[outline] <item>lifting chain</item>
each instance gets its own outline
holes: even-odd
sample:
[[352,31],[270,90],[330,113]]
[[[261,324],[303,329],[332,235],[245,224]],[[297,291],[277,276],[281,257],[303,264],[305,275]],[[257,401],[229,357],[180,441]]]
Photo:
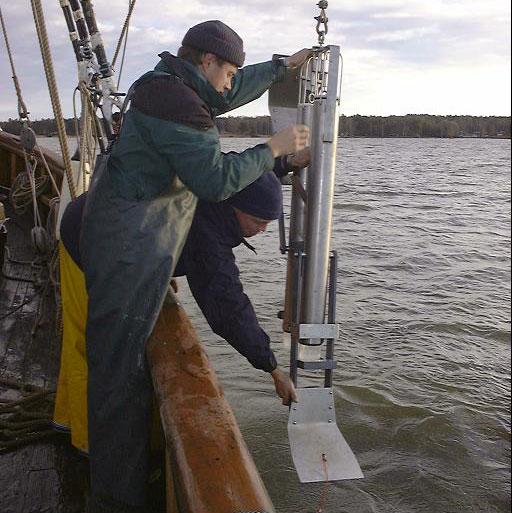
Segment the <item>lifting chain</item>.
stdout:
[[328,18],[325,11],[328,6],[328,0],[320,0],[317,5],[321,10],[320,15],[313,18],[318,22],[316,29],[318,37],[319,46],[323,46],[325,39],[326,34],[327,36],[328,30]]

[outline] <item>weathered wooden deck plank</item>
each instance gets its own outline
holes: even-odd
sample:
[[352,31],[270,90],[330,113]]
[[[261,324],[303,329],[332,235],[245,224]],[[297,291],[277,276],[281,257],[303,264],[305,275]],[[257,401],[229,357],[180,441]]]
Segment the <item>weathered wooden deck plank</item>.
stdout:
[[[73,513],[84,512],[88,485],[88,461],[73,449],[65,435],[56,436],[0,455],[0,512],[5,513],[34,513],[38,512]],[[0,378],[19,381],[45,388],[54,388],[58,371],[60,348],[54,324],[55,310],[53,298],[49,297],[44,306],[43,318],[44,322],[32,336],[31,331],[41,299],[40,290],[34,281],[34,267],[27,263],[6,262],[3,270],[11,279],[0,277]],[[19,262],[31,262],[35,257],[29,238],[30,216],[14,216],[10,210],[8,241],[9,254],[12,259]],[[0,385],[0,401],[20,398],[20,392],[10,387]]]

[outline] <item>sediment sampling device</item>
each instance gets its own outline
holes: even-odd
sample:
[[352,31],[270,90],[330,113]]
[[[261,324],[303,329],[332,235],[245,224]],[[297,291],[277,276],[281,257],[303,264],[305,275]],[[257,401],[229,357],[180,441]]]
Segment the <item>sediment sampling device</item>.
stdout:
[[[291,405],[288,426],[288,432],[292,457],[301,482],[331,481],[362,478],[363,474],[353,453],[337,426],[334,405],[333,374],[335,369],[334,346],[338,336],[336,312],[337,252],[331,248],[332,216],[339,117],[341,98],[342,58],[339,45],[323,46],[328,26],[326,11],[329,2],[321,1],[317,4],[321,11],[317,19],[318,46],[313,47],[311,56],[299,70],[288,70],[286,79],[272,86],[269,92],[269,107],[275,132],[292,123],[306,124],[311,130],[311,161],[309,167],[293,174],[289,229],[287,241],[284,214],[280,221],[281,251],[288,256],[285,307],[281,313],[284,331],[291,334],[290,358],[290,375],[297,389],[299,402]],[[299,387],[299,372],[301,371],[323,372],[323,384],[319,386]]]

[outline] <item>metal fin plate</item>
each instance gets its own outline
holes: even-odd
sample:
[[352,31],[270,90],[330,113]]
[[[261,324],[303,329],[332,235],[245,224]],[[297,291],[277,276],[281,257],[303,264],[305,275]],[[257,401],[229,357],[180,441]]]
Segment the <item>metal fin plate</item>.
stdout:
[[336,420],[334,408],[334,396],[330,388],[303,388],[297,390],[299,402],[294,403],[290,411],[288,430],[291,452],[300,482],[314,482],[359,479],[364,477],[355,456],[336,425]]

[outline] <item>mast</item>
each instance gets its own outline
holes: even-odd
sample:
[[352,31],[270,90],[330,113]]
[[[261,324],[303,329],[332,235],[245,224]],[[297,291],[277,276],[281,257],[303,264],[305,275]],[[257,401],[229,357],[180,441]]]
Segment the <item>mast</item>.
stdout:
[[77,126],[78,144],[72,160],[73,167],[72,185],[77,190],[74,194],[70,187],[63,186],[61,193],[61,203],[57,223],[57,237],[63,211],[73,196],[87,190],[99,149],[100,154],[106,153],[113,138],[112,116],[114,107],[122,108],[122,94],[118,93],[114,80],[114,72],[107,58],[102,38],[97,24],[92,2],[88,0],[59,0],[66,24],[77,65],[78,82],[76,89],[80,94],[81,109],[79,122]]

